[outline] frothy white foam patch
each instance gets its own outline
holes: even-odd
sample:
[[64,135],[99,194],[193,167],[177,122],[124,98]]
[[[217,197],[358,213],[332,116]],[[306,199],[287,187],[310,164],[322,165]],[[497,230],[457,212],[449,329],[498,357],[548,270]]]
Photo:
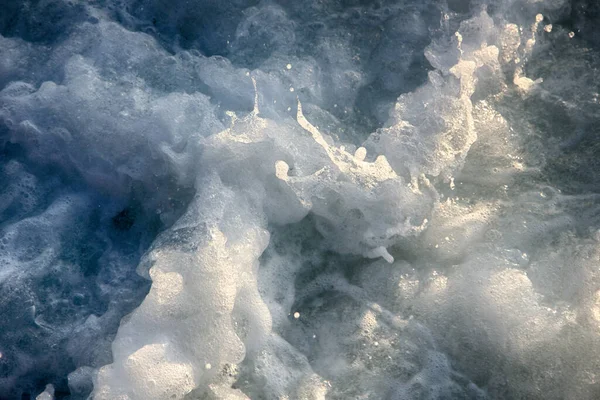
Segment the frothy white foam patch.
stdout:
[[372,3],[325,1],[170,2],[155,0],[78,4],[56,0],[24,6],[7,5],[0,20],[0,179],[0,298],[6,321],[0,323],[0,396],[70,399],[347,399],[351,398],[432,399],[598,399],[600,302],[597,199],[597,136],[592,124],[598,117],[598,54],[564,23],[567,1],[432,1],[410,4],[389,0]]

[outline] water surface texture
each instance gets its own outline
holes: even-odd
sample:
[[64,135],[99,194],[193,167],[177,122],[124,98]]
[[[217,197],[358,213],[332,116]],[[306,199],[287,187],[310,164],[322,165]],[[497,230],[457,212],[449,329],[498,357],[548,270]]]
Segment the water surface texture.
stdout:
[[600,2],[586,0],[0,0],[0,400],[513,400],[600,400]]

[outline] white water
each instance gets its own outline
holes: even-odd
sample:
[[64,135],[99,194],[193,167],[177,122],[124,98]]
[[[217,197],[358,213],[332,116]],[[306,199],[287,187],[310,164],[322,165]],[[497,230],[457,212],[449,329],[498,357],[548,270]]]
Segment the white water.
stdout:
[[69,2],[2,3],[0,50],[0,283],[0,398],[91,399],[594,399],[600,396],[600,244],[596,170],[597,50],[581,7],[588,3],[561,1],[432,2],[287,1],[127,1]]

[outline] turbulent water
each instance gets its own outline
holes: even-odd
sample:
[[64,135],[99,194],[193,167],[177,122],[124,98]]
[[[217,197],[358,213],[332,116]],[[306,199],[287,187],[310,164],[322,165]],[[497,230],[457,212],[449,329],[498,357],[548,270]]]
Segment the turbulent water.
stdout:
[[600,41],[600,4],[591,0],[0,0],[0,400],[340,399],[439,400],[465,399],[592,400],[600,398]]

